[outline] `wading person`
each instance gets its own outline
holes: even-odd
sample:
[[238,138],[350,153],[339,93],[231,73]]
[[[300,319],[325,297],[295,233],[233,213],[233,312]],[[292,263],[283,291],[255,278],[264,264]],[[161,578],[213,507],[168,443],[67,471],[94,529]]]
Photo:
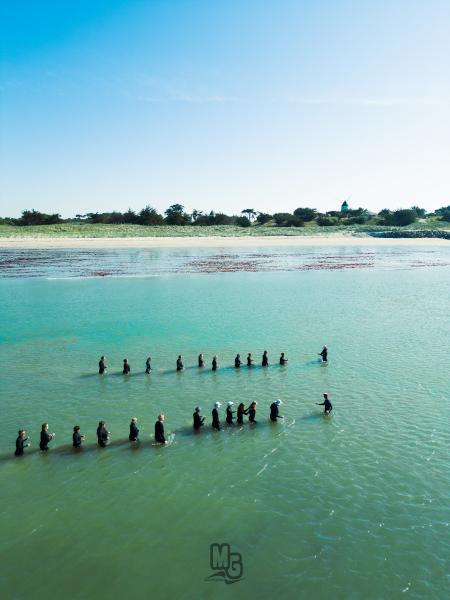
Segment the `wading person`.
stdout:
[[123,374],[126,375],[130,374],[131,369],[127,358],[126,357],[123,361]]
[[49,429],[48,423],[43,423],[42,426],[40,434],[40,447],[41,451],[48,451],[48,445],[50,441],[54,438],[55,434],[56,433],[48,433],[48,427]]
[[158,443],[163,444],[167,443],[164,434],[164,414],[159,414],[158,419],[155,424],[155,441]]
[[204,361],[204,357],[202,353],[200,353],[198,357],[198,366],[200,367],[204,367],[205,362]]
[[15,456],[20,456],[24,454],[24,449],[30,445],[29,443],[25,443],[29,440],[26,436],[26,431],[24,430],[19,430],[18,432],[18,436],[16,439],[16,443]]
[[139,429],[137,425],[138,420],[134,416],[131,420],[129,428],[130,429],[129,434],[129,440],[133,442],[134,442],[138,441],[139,433]]
[[244,405],[245,404],[241,402],[238,406],[237,413],[237,423],[241,425],[243,424],[243,419],[244,415],[248,415],[248,409],[246,410]]
[[105,362],[105,356],[101,356],[100,359],[98,367],[99,367],[99,374],[104,374],[107,368]]
[[80,427],[81,426],[77,425],[73,427],[73,433],[72,437],[73,445],[74,448],[79,449],[82,447],[82,442],[85,438],[85,436],[80,434]]
[[248,410],[249,416],[249,422],[252,424],[256,424],[257,422],[255,418],[256,416],[256,410],[257,402],[255,401],[253,402],[252,402]]
[[152,357],[148,356],[145,363],[146,367],[145,372],[146,374],[150,374],[151,370],[152,370],[151,365],[151,358]]
[[237,354],[234,361],[235,367],[236,368],[240,368],[241,366],[241,361],[240,354]]
[[227,403],[226,414],[226,420],[227,424],[232,425],[233,423],[233,417],[234,411],[233,413],[232,407],[234,404],[234,402],[230,401]]
[[265,350],[262,357],[262,367],[267,367],[269,366],[268,355],[267,350]]
[[322,357],[322,361],[324,362],[328,362],[327,361],[328,350],[326,345],[324,345],[322,351],[318,355]]
[[279,399],[275,401],[270,405],[270,419],[272,422],[276,422],[278,418],[284,418],[283,416],[279,415],[279,407],[282,403],[280,399]]
[[324,414],[326,415],[330,414],[333,408],[331,403],[328,398],[328,393],[324,393],[323,396],[324,398],[324,402],[320,403],[315,403],[320,406],[324,406]]
[[220,409],[221,404],[220,402],[216,402],[212,411],[212,427],[217,430],[219,431],[221,429],[219,416],[218,409],[219,407]]
[[176,368],[177,371],[181,371],[185,368],[184,367],[182,360],[182,356],[180,354],[177,359]]
[[247,358],[247,367],[252,367],[253,365],[252,353],[248,353]]
[[214,356],[212,362],[212,371],[216,371],[218,367],[217,356]]
[[280,365],[284,365],[287,364],[288,360],[289,359],[285,358],[285,354],[283,351],[280,356]]
[[107,445],[109,438],[110,432],[106,430],[106,425],[105,421],[101,420],[97,428],[97,432],[98,445],[103,448]]
[[204,423],[205,419],[205,417],[201,416],[200,413],[201,408],[197,406],[194,411],[193,416],[193,427],[195,430],[199,430]]

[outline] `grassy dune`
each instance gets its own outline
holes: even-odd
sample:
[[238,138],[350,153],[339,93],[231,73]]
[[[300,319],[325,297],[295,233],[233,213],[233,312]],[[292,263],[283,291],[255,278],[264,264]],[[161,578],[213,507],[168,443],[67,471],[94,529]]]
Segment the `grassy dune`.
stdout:
[[371,233],[394,232],[417,232],[417,237],[421,237],[428,232],[450,232],[450,224],[442,221],[428,220],[424,223],[419,222],[402,228],[365,225],[320,227],[315,224],[307,224],[304,228],[263,226],[257,225],[247,228],[232,226],[210,226],[206,227],[180,226],[154,226],[128,225],[85,224],[77,223],[22,227],[6,225],[0,225],[0,238],[107,238],[160,237],[241,237],[264,236],[327,236],[335,234],[364,237]]

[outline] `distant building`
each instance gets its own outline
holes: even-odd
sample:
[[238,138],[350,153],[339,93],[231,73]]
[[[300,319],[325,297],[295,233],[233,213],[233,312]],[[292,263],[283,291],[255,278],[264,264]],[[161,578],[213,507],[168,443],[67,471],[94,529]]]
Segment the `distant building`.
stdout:
[[348,212],[349,208],[349,206],[346,200],[342,203],[341,208],[341,212],[343,213]]

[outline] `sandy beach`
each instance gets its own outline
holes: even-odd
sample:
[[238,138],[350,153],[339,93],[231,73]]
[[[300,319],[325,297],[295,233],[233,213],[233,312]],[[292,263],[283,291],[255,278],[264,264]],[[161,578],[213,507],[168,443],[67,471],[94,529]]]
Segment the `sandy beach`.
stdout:
[[450,241],[438,238],[376,238],[368,236],[361,237],[338,235],[330,235],[328,236],[289,236],[213,237],[180,237],[88,238],[0,238],[0,248],[36,249],[55,248],[154,248],[199,247],[248,247],[257,246],[261,247],[280,246],[314,246],[319,247],[338,246],[448,246]]

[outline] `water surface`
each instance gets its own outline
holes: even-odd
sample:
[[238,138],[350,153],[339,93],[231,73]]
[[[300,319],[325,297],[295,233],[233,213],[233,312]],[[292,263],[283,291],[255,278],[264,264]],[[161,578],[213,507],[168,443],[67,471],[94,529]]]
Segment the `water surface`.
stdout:
[[[17,261],[0,281],[1,418],[4,434],[0,441],[1,537],[0,598],[40,600],[51,593],[76,598],[134,597],[219,598],[272,598],[275,593],[288,598],[445,598],[448,592],[449,524],[449,364],[450,252],[447,248],[395,249],[274,249],[232,251],[208,250],[142,251],[68,252],[68,264],[57,251],[24,252],[26,267],[17,266],[18,251],[2,251],[2,260]],[[208,419],[215,400],[258,401],[258,425],[212,432],[209,426],[197,436],[191,430],[192,408],[199,403]],[[208,548],[212,542],[229,542],[243,556],[244,578],[234,585],[204,582],[211,573]],[[252,352],[257,360],[267,348],[272,367],[237,371],[231,367],[235,353]],[[159,412],[166,414],[166,430],[176,433],[172,446],[163,449],[152,446],[153,424]],[[17,428],[28,428],[33,446],[22,460],[12,456]],[[47,456],[36,451],[40,424],[46,420],[57,435]],[[112,433],[112,444],[103,451],[95,446],[95,427],[103,417]],[[78,422],[87,437],[84,451],[74,456],[69,445],[72,428]],[[280,396],[285,420],[275,425],[268,423],[268,405]],[[142,441],[138,448],[127,442],[129,419],[138,416]],[[334,408],[332,417],[324,419],[318,406],[323,391],[329,392]],[[254,269],[203,268],[222,261],[235,265],[253,263]],[[319,363],[316,356],[324,342],[331,348],[328,367]],[[107,355],[108,376],[97,376],[98,355]],[[128,356],[133,374],[125,379],[120,371],[123,357]],[[355,267],[321,268],[329,255],[339,265],[354,263]],[[143,374],[146,355],[152,354],[154,370],[150,376]],[[201,370],[195,367],[198,352],[205,352],[208,368]],[[176,357],[181,353],[187,367],[181,374],[174,371]],[[213,374],[208,367],[213,353],[219,356],[220,370]],[[281,350],[290,358],[286,369],[276,365]],[[122,277],[95,276],[96,260],[100,268]]]

